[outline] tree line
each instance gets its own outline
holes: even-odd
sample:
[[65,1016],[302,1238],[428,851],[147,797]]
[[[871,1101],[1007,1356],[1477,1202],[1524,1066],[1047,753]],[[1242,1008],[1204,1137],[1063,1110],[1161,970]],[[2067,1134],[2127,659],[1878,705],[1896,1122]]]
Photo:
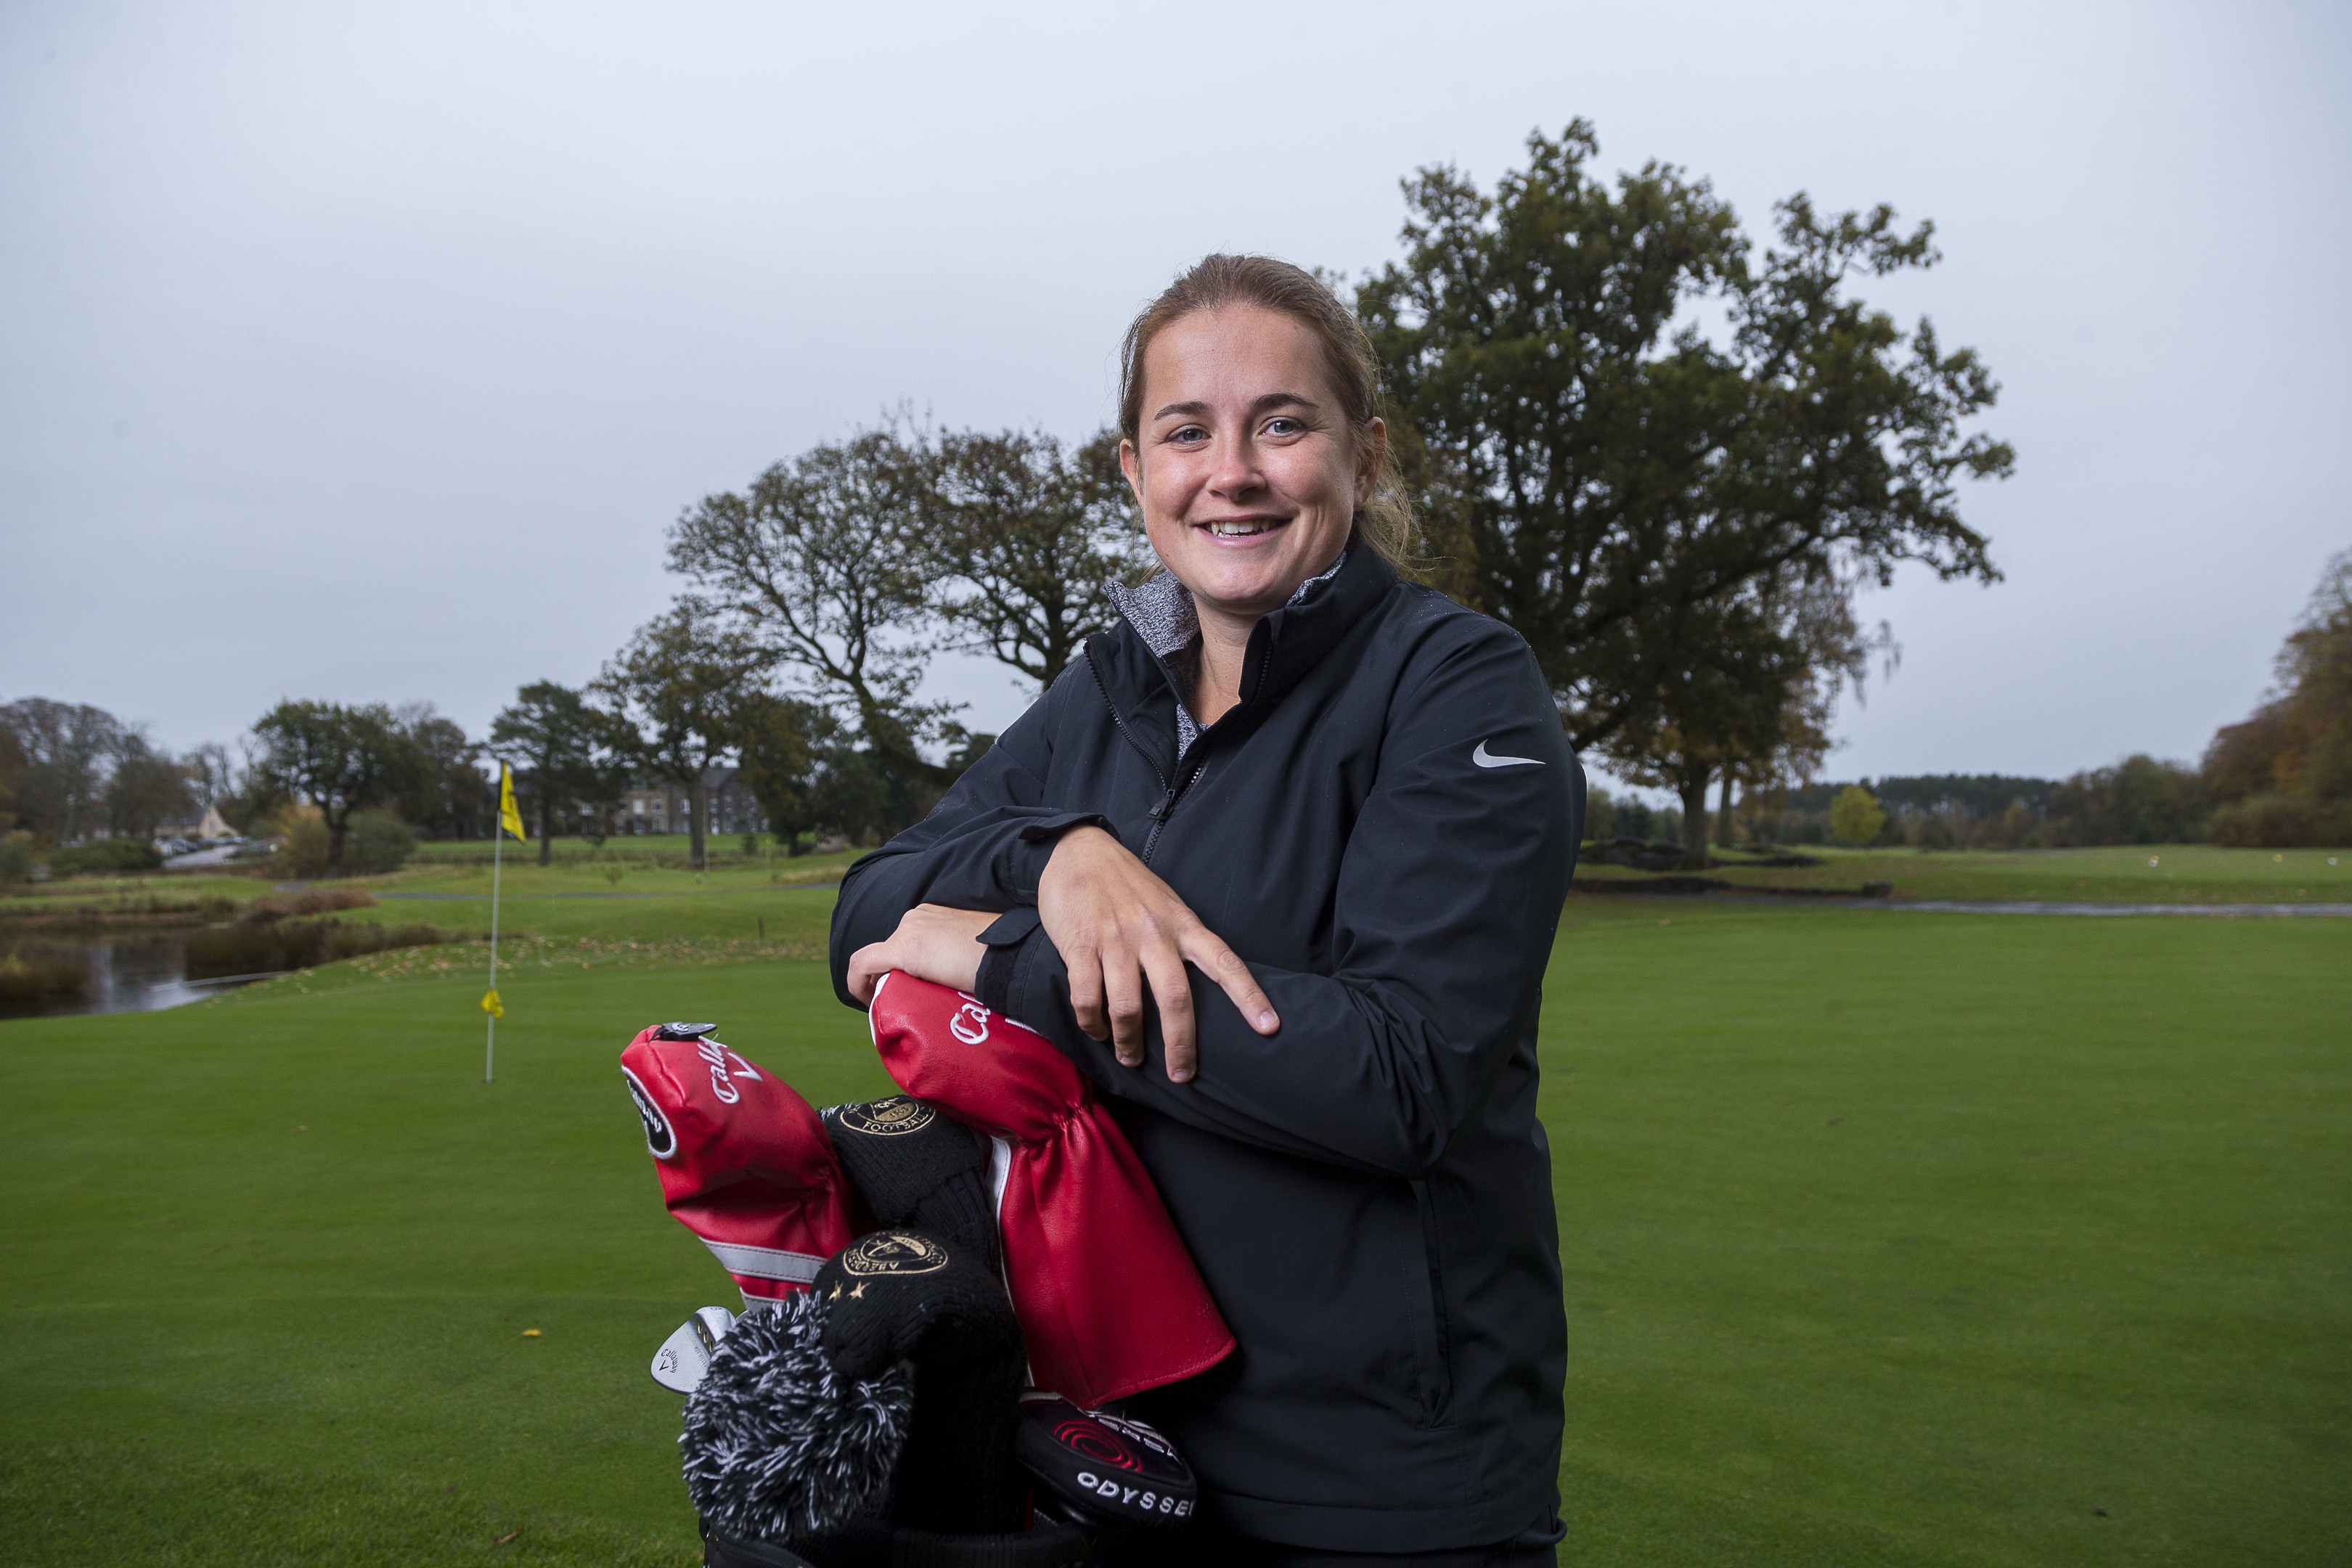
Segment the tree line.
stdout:
[[[920,816],[940,786],[892,764],[819,705],[776,695],[752,681],[756,658],[682,673],[669,666],[696,645],[675,614],[637,634],[589,689],[542,681],[522,688],[479,743],[425,703],[396,709],[289,701],[266,713],[236,752],[211,743],[174,758],[138,726],[95,708],[30,698],[0,706],[0,825],[54,845],[99,837],[121,845],[215,808],[239,831],[260,827],[278,807],[299,799],[316,807],[336,868],[381,868],[349,843],[371,810],[430,837],[474,837],[485,831],[496,805],[487,759],[509,762],[544,864],[555,836],[614,834],[625,785],[648,775],[689,787],[714,755],[731,755],[787,852],[808,848],[820,833],[872,842]],[[2352,550],[2332,559],[2275,659],[2276,685],[2247,720],[2220,729],[2196,766],[2139,754],[2065,778],[1946,774],[1752,786],[1726,801],[1706,832],[1717,843],[1763,846],[1837,843],[1924,848],[2029,848],[2200,841],[2262,847],[2352,844]],[[1685,842],[1685,813],[1593,791],[1587,836]],[[961,764],[987,739],[965,737]],[[1135,572],[1141,558],[1104,556]]]
[[[1898,776],[1751,790],[1720,812],[1713,829],[1718,843],[1788,846],[1834,842],[1928,849],[2055,848],[2104,845],[2210,842],[2226,847],[2271,848],[2352,845],[2352,549],[2332,558],[2275,659],[2275,685],[2247,720],[2220,728],[2195,764],[2135,753],[2112,765],[2076,772],[2063,780],[1993,774]],[[1679,838],[1683,818],[1652,813],[1639,802],[1597,799],[1591,816],[1592,836]]]

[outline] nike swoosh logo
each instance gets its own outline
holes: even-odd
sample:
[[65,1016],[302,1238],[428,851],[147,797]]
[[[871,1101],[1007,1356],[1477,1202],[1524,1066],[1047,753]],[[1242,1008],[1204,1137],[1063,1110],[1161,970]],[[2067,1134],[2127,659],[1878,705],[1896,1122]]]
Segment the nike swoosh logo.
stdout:
[[1472,761],[1479,767],[1491,769],[1520,765],[1543,765],[1540,759],[1493,754],[1488,752],[1486,742],[1482,740],[1474,751]]

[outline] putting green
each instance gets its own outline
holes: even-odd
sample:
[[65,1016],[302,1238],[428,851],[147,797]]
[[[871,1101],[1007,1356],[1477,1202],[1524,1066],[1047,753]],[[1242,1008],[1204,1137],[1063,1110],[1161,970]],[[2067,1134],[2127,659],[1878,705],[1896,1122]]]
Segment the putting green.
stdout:
[[[2352,926],[2340,921],[2074,921],[1576,900],[1549,977],[1544,1053],[1571,1326],[1564,1487],[1574,1562],[1603,1563],[2315,1563],[2351,1559],[2352,1386],[2340,1351],[2352,1326],[2352,1119],[2346,1114]],[[377,980],[331,969],[173,1013],[0,1023],[0,1287],[9,1394],[0,1429],[0,1538],[26,1563],[691,1562],[692,1526],[675,1472],[676,1403],[644,1376],[651,1348],[694,1304],[727,1299],[724,1276],[662,1210],[613,1058],[640,1023],[693,1014],[821,1103],[888,1087],[816,964],[768,962],[663,968],[526,968],[504,977],[499,1083],[481,1085],[478,974]]]

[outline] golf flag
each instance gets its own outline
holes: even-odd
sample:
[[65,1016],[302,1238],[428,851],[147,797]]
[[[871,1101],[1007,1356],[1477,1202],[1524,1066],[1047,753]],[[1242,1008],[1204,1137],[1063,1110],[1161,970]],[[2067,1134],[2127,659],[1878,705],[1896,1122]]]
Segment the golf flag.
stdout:
[[486,1016],[485,1083],[494,1081],[495,1025],[505,1015],[496,985],[500,883],[504,835],[510,834],[520,841],[527,838],[513,792],[510,768],[500,763],[499,826],[493,834],[493,890],[489,951],[489,987],[479,1003]]
[[501,829],[520,840],[525,840],[527,837],[520,814],[512,786],[510,769],[502,762],[499,805],[499,825]]

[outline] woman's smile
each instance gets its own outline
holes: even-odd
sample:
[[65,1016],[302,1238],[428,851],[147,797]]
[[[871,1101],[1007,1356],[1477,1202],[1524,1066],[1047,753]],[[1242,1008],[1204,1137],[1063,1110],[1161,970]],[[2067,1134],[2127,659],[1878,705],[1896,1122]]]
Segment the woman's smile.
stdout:
[[1284,518],[1214,520],[1196,526],[1205,530],[1214,538],[1223,541],[1241,541],[1259,538],[1282,526],[1289,520]]

